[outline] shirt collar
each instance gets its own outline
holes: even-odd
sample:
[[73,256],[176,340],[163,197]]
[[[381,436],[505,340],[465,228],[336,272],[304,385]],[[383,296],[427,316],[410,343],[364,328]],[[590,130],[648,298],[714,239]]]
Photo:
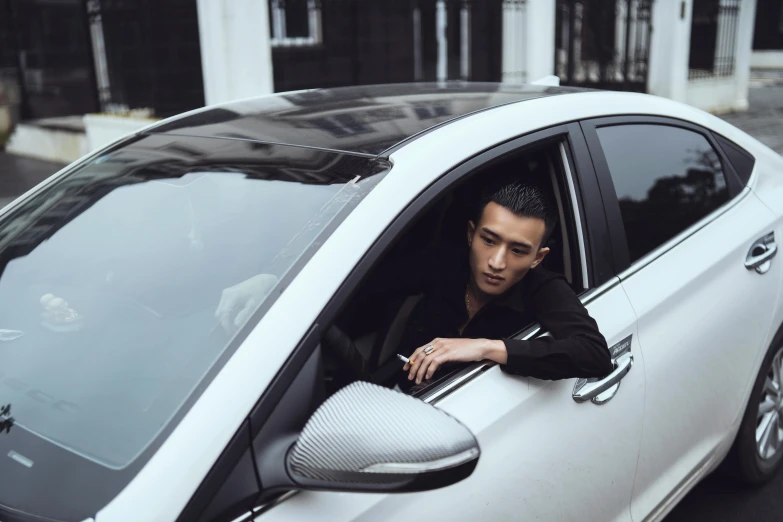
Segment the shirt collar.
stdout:
[[[462,261],[452,265],[453,269],[448,271],[445,281],[446,285],[443,290],[449,301],[453,303],[454,307],[467,312],[465,306],[465,292],[471,273],[467,259],[468,253],[466,248],[464,253],[461,257]],[[507,308],[521,314],[526,311],[524,293],[525,295],[525,283],[529,276],[529,271],[524,278],[502,295],[490,302],[487,306]]]

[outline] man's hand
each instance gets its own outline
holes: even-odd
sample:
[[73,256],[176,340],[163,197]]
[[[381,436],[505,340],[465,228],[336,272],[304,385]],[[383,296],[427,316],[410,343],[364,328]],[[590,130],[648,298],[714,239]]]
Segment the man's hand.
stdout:
[[269,274],[258,274],[236,285],[223,290],[219,304],[215,312],[215,317],[219,318],[222,326],[227,333],[231,333],[239,328],[250,316],[279,281],[276,276]]
[[[410,357],[410,364],[406,364],[403,369],[409,372],[409,380],[415,379],[417,384],[432,377],[435,371],[445,363],[450,362],[471,362],[485,360],[492,351],[502,350],[505,354],[505,345],[500,341],[494,341],[486,339],[445,339],[437,338],[427,345],[417,348]],[[430,346],[434,347],[429,354],[425,354],[425,349]],[[498,346],[499,342],[502,348]]]

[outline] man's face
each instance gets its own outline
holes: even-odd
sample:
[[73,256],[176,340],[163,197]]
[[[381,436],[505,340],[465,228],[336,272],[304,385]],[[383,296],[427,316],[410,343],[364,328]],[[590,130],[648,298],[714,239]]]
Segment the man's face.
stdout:
[[470,248],[469,262],[473,279],[478,290],[487,295],[496,296],[503,294],[522,279],[530,269],[540,264],[548,252],[549,248],[539,248],[545,232],[545,221],[536,218],[520,217],[498,204],[490,202],[484,209],[478,224],[470,222],[468,228],[468,240]]

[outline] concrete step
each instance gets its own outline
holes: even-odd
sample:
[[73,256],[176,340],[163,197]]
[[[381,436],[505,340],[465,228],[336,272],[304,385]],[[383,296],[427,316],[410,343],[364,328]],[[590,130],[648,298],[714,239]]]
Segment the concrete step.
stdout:
[[54,118],[35,120],[19,123],[13,132],[6,146],[6,151],[11,154],[61,163],[71,163],[89,152],[89,147],[82,117],[77,115],[72,117]]

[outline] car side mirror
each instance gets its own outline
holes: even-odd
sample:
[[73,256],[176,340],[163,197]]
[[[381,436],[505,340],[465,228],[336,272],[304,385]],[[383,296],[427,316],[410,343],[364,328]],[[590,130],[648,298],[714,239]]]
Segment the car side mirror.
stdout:
[[464,425],[446,413],[422,401],[392,390],[365,382],[355,382],[339,391],[322,404],[311,417],[287,455],[286,466],[289,477],[300,489],[377,492],[408,492],[435,489],[453,484],[469,476],[476,467],[480,453],[477,439]]

